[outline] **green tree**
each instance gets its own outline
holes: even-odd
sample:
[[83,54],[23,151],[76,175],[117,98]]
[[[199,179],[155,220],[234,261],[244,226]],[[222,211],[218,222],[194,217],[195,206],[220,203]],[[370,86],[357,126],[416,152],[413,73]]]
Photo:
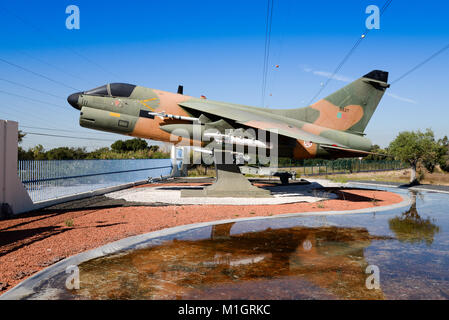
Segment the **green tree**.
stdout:
[[71,148],[72,152],[73,150],[74,158],[75,160],[79,160],[86,159],[89,153],[87,152],[85,147],[79,147],[77,148]]
[[50,150],[46,152],[46,158],[49,160],[69,160],[73,159],[74,154],[72,150],[71,150],[67,147],[58,147],[60,148],[55,148]]
[[33,159],[36,160],[45,160],[46,158],[45,151],[42,145],[40,144],[30,149],[29,151],[31,151],[33,155]]
[[441,169],[447,172],[449,172],[449,140],[447,136],[443,136],[445,137],[441,139],[439,139],[439,143],[441,144],[442,148],[442,153],[441,159],[439,163]]
[[126,151],[124,141],[120,140],[117,140],[111,145],[111,149],[114,151],[119,152],[124,152]]
[[417,131],[407,131],[399,133],[395,140],[391,142],[388,149],[389,153],[397,159],[410,164],[411,170],[410,184],[415,184],[419,183],[416,174],[417,165],[422,165],[429,170],[433,170],[434,166],[441,160],[442,150],[442,145],[437,141],[435,141],[434,134],[431,129],[427,129],[425,132]]
[[125,143],[127,151],[131,151],[146,150],[148,149],[148,145],[146,141],[142,139],[138,138],[136,138],[134,139],[126,140]]
[[23,133],[20,129],[18,132],[18,143],[20,144],[23,140],[23,139],[26,135],[26,133]]
[[58,147],[60,148],[55,148],[48,151],[45,155],[48,160],[78,160],[85,159],[88,155],[85,149],[86,148],[78,148]]
[[86,159],[100,159],[102,158],[101,155],[110,152],[110,149],[108,147],[105,147],[94,150],[86,155]]
[[159,145],[148,146],[143,139],[131,139],[130,142],[118,140],[113,144],[115,149],[111,149],[107,147],[97,149],[91,152],[87,152],[85,148],[76,148],[62,147],[54,148],[46,152],[42,145],[38,145],[25,151],[20,146],[18,149],[18,160],[70,160],[93,159],[163,159],[171,157],[169,153],[160,151]]
[[18,147],[18,160],[32,160],[34,159],[34,155],[30,148],[26,151],[20,147]]
[[374,153],[376,154],[371,154],[364,158],[364,160],[386,160],[388,159],[387,150],[381,148],[379,145],[376,144],[371,146],[370,152]]
[[146,141],[142,139],[138,138],[128,140],[124,141],[120,140],[115,141],[111,146],[111,149],[116,152],[126,152],[131,151],[146,150],[148,149],[148,145]]

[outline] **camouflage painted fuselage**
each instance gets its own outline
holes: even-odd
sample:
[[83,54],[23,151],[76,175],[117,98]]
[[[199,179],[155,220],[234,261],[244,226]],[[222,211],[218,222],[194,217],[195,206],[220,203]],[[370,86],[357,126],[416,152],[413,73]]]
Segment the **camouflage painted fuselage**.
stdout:
[[[215,128],[220,131],[230,128],[237,129],[245,129],[252,128],[278,134],[279,156],[299,159],[319,157],[325,158],[351,157],[364,155],[371,149],[371,142],[362,135],[387,86],[387,72],[373,71],[323,99],[305,108],[289,109],[268,109],[221,102],[132,85],[122,84],[112,84],[70,96],[68,100],[71,105],[80,110],[80,125],[88,128],[172,143],[178,143],[187,140],[173,134],[178,128],[188,129],[193,123],[187,120],[163,119],[153,115],[156,113],[162,113],[186,117],[203,118],[202,128]],[[188,143],[193,143],[192,139],[188,139]]]

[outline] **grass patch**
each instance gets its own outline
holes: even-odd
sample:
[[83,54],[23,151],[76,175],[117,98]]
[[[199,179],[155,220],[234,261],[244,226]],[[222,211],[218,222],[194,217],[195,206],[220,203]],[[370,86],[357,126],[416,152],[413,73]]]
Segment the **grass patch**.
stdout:
[[68,219],[66,220],[65,221],[65,225],[68,227],[73,227],[74,224],[73,219]]
[[387,182],[408,183],[410,177],[409,170],[403,170],[399,171],[379,172],[372,172],[368,173],[364,172],[350,174],[334,175],[335,176],[329,175],[328,179],[334,182],[341,183],[346,183],[350,181],[368,181]]
[[335,177],[328,177],[328,179],[334,182],[339,183],[347,183],[349,179],[347,178],[349,177],[342,176],[339,176]]
[[245,177],[250,178],[265,178],[268,176],[263,175],[251,174],[244,174]]
[[191,177],[215,177],[215,171],[213,167],[206,167],[202,165],[197,165],[196,167],[188,170],[188,176]]

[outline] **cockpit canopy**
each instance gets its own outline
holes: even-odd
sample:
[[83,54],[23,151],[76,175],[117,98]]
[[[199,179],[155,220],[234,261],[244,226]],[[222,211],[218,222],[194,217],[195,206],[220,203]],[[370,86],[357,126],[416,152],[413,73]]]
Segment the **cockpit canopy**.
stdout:
[[84,94],[102,96],[125,97],[129,97],[136,86],[137,85],[133,85],[124,83],[109,83],[111,84],[104,85],[84,92]]

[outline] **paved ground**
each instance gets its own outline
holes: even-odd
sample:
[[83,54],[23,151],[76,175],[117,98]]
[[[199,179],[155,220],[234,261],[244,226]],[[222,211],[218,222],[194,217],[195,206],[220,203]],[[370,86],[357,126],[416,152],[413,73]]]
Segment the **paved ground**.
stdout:
[[[264,204],[252,205],[202,205],[194,204],[184,205],[163,203],[159,198],[157,202],[148,203],[115,199],[104,196],[99,196],[57,205],[25,214],[6,220],[0,221],[0,292],[4,292],[36,272],[69,256],[121,239],[177,226],[221,220],[261,217],[270,217],[278,215],[335,211],[341,212],[371,210],[377,211],[390,205],[400,204],[404,199],[398,194],[367,187],[335,188],[324,188],[323,191],[337,195],[337,199],[329,199],[318,202],[300,202],[268,205]],[[180,186],[183,180],[173,180],[169,182],[133,187],[134,191],[156,185],[160,186],[165,185]],[[185,179],[185,186],[194,183],[198,184],[202,180]],[[211,179],[202,181],[211,183]]]

